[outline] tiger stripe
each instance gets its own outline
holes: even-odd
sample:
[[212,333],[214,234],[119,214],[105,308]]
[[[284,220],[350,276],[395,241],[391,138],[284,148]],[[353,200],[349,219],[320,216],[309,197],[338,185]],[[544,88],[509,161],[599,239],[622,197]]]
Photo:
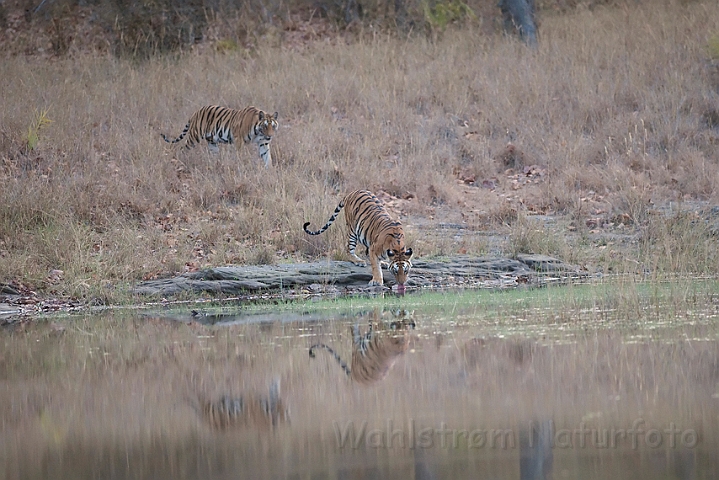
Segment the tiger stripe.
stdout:
[[273,136],[278,127],[278,112],[271,115],[253,106],[238,110],[216,105],[202,107],[193,114],[181,134],[176,139],[170,139],[164,134],[160,134],[165,141],[172,144],[180,142],[187,136],[185,148],[189,150],[205,139],[212,153],[219,152],[218,143],[226,143],[231,144],[240,139],[245,143],[257,143],[260,158],[265,162],[265,166],[269,167],[272,163],[270,144]]
[[368,333],[360,335],[359,326],[354,324],[351,328],[352,334],[352,347],[351,366],[350,368],[333,348],[323,343],[318,343],[311,346],[309,350],[309,357],[316,358],[316,349],[323,349],[332,354],[348,378],[355,382],[365,385],[370,385],[384,379],[399,356],[407,351],[409,340],[408,331],[415,328],[414,320],[403,320],[391,322],[388,329],[385,322],[378,322],[379,328],[373,330],[373,323],[370,321]]
[[348,194],[342,199],[325,225],[315,232],[308,229],[310,222],[306,222],[303,226],[303,230],[310,235],[318,235],[324,232],[334,223],[343,208],[345,212],[345,218],[349,230],[347,250],[356,265],[365,265],[364,261],[356,255],[356,248],[358,243],[364,246],[369,259],[372,273],[371,286],[383,285],[383,278],[380,266],[380,258],[388,257],[390,263],[388,268],[395,277],[398,284],[403,286],[406,282],[411,266],[410,258],[412,254],[412,249],[405,246],[404,234],[402,224],[398,221],[392,219],[379,199],[368,190],[357,190]]

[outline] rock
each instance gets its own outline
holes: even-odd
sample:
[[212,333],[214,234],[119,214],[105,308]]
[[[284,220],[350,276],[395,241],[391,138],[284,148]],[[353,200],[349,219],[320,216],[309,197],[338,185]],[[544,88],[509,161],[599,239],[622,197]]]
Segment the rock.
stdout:
[[565,272],[574,268],[555,258],[539,254],[517,254],[517,260],[518,260],[533,270],[541,272]]
[[16,289],[10,285],[4,284],[0,284],[0,294],[9,295],[20,295],[20,292]]
[[[368,267],[359,267],[350,262],[338,261],[319,261],[307,263],[249,266],[227,266],[186,273],[174,278],[145,281],[138,284],[132,291],[137,294],[160,296],[169,296],[188,291],[233,294],[279,291],[301,288],[310,293],[318,292],[365,291],[372,276]],[[548,256],[526,254],[513,259],[501,257],[477,257],[463,255],[442,259],[415,260],[407,283],[407,287],[447,287],[467,285],[486,286],[494,288],[502,288],[520,283],[537,284],[542,283],[542,272],[552,272],[554,282],[559,274],[567,279],[589,275],[578,268]],[[385,270],[384,277],[388,288],[395,284],[391,274]]]

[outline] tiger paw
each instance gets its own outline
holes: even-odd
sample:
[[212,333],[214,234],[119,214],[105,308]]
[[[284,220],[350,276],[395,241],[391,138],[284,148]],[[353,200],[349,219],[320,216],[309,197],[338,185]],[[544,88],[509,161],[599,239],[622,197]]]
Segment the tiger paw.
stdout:
[[354,261],[352,262],[355,266],[360,267],[365,267],[367,266],[366,262],[362,261]]
[[382,280],[378,281],[374,279],[372,279],[368,284],[368,286],[372,287],[377,286],[381,286],[383,285],[383,281]]

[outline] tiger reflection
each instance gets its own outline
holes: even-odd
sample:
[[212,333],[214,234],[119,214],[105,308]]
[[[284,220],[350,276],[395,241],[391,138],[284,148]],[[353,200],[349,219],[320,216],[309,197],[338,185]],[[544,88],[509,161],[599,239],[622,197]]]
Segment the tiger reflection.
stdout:
[[271,386],[268,396],[243,396],[235,397],[228,395],[224,395],[218,400],[212,401],[200,400],[200,412],[203,418],[212,428],[221,430],[229,428],[250,427],[265,430],[270,429],[284,423],[289,422],[289,411],[280,397],[279,382],[275,381]]
[[[399,356],[406,352],[409,342],[409,330],[415,328],[415,322],[411,319],[403,318],[408,314],[404,309],[394,315],[401,318],[388,324],[380,319],[376,324],[378,328],[374,326],[374,322],[370,321],[368,333],[361,335],[358,324],[353,325],[351,329],[353,341],[352,348],[351,367],[346,364],[335,350],[326,344],[319,343],[311,346],[309,350],[309,357],[316,358],[315,350],[319,348],[324,349],[333,355],[342,369],[352,381],[365,385],[370,385],[384,379]],[[381,316],[375,312],[376,317]]]

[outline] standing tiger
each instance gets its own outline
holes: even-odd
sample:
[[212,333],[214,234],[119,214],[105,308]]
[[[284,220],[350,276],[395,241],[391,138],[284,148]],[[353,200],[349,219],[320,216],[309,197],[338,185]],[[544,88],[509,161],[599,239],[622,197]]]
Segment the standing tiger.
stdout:
[[380,265],[380,258],[387,256],[390,262],[388,269],[392,272],[401,289],[404,289],[411,266],[412,248],[406,248],[403,229],[400,222],[392,220],[382,203],[377,197],[367,190],[358,190],[350,193],[339,203],[329,220],[320,230],[312,232],[308,228],[311,222],[306,222],[303,226],[304,231],[310,235],[319,235],[328,229],[336,219],[341,210],[345,207],[345,218],[349,229],[348,252],[358,266],[364,266],[365,262],[355,254],[357,242],[366,247],[366,253],[369,258],[372,274],[372,278],[368,285],[375,286],[383,285],[383,277]]
[[[346,374],[353,381],[365,385],[370,385],[384,379],[399,356],[405,353],[409,345],[408,331],[415,328],[414,320],[403,319],[391,322],[388,329],[386,323],[381,320],[377,321],[378,329],[373,329],[373,322],[370,321],[368,332],[364,335],[360,335],[359,328],[356,324],[351,327],[353,342],[352,347],[351,368],[346,364],[339,355],[328,345],[320,343],[311,346],[309,350],[309,357],[315,358],[315,349],[320,348],[327,350],[335,359]],[[406,311],[402,310],[400,316],[405,317]]]
[[248,395],[236,397],[224,395],[217,401],[210,401],[199,398],[200,413],[209,426],[216,429],[224,429],[234,427],[253,427],[259,429],[269,429],[289,421],[289,412],[280,396],[279,380],[275,380],[270,387],[269,396],[252,397]]
[[260,157],[268,168],[272,163],[270,148],[270,143],[275,132],[278,128],[278,112],[271,115],[253,106],[238,110],[215,105],[203,107],[194,113],[180,135],[172,141],[162,133],[161,137],[168,143],[178,143],[187,135],[185,148],[189,149],[193,147],[203,139],[208,141],[209,148],[212,153],[219,153],[218,143],[227,143],[231,144],[241,139],[246,143],[254,143],[258,145]]

